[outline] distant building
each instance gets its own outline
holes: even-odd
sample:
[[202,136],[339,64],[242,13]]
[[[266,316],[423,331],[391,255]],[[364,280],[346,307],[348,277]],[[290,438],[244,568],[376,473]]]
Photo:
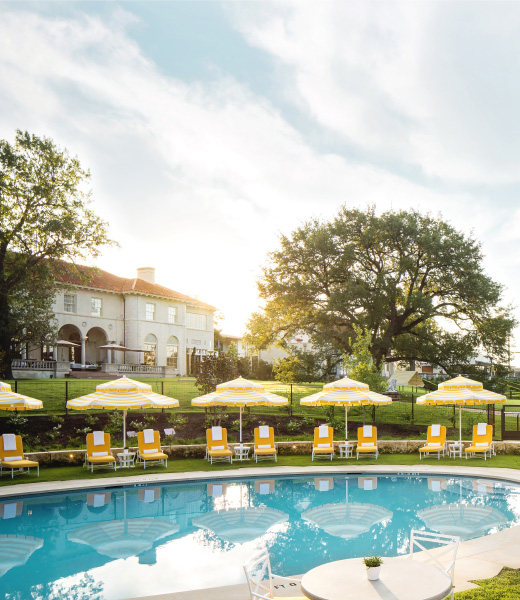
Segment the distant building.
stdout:
[[[97,368],[109,374],[133,374],[163,376],[185,375],[196,371],[203,356],[213,350],[213,320],[215,307],[155,283],[155,269],[151,267],[137,269],[137,277],[132,279],[122,278],[102,270],[85,267],[78,267],[81,274],[89,276],[84,281],[74,272],[57,277],[58,290],[54,304],[55,321],[59,331],[57,343],[36,349],[22,348],[19,359],[13,361],[14,377],[63,377],[73,369],[85,370]],[[126,350],[100,348],[110,344],[128,349]]]

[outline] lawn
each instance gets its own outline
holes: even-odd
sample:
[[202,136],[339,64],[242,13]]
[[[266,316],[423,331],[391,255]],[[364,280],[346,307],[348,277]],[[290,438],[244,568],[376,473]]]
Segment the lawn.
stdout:
[[475,580],[474,583],[480,586],[479,588],[456,593],[455,596],[456,600],[518,600],[520,597],[520,571],[515,569],[504,567],[497,576],[489,579],[479,580]]
[[211,465],[208,461],[201,459],[181,459],[169,460],[167,469],[161,466],[149,467],[145,471],[139,466],[133,469],[103,470],[92,472],[79,466],[65,467],[41,467],[39,479],[35,474],[16,476],[13,480],[7,472],[2,479],[2,486],[20,483],[78,480],[86,480],[96,478],[106,478],[169,473],[187,473],[196,471],[211,472],[217,472],[227,470],[237,471],[238,476],[242,468],[256,467],[260,469],[271,467],[327,467],[331,466],[358,467],[366,465],[400,465],[407,467],[430,465],[439,466],[471,466],[518,469],[519,464],[518,457],[507,455],[499,455],[487,461],[475,460],[440,458],[440,460],[427,458],[420,461],[417,454],[380,454],[378,459],[348,460],[344,459],[324,460],[312,462],[310,455],[304,456],[280,455],[276,464],[270,460],[257,463],[253,461],[238,463],[218,463]]

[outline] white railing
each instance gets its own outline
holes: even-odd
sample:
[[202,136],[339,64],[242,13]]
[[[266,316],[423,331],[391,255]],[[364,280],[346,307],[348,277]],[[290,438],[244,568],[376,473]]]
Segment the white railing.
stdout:
[[117,367],[119,372],[145,373],[149,373],[164,374],[164,367],[160,366],[152,365],[139,365],[121,364]]
[[31,359],[13,359],[12,362],[12,368],[15,369],[45,370],[54,370],[56,366],[56,362],[52,361],[39,360]]

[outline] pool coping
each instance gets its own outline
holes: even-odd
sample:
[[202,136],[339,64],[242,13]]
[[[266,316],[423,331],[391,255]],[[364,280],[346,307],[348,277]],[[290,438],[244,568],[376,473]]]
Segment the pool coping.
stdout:
[[[327,465],[301,467],[246,467],[236,470],[171,473],[129,476],[107,479],[73,480],[58,482],[51,482],[15,484],[6,488],[0,488],[0,498],[82,490],[102,487],[111,488],[125,486],[180,482],[197,482],[222,479],[238,479],[246,477],[265,478],[272,476],[360,474],[364,473],[404,475],[456,475],[498,480],[520,483],[520,470],[500,467],[413,465],[343,465],[339,466]],[[478,587],[471,581],[496,576],[504,566],[520,569],[520,554],[518,550],[520,543],[520,524],[492,534],[460,542],[455,573],[455,590],[459,591]],[[218,600],[225,596],[238,600],[245,600],[249,596],[246,583],[222,588],[208,588],[183,592],[162,594],[155,596],[141,597],[137,600],[200,600],[201,596],[208,600]]]
[[161,473],[132,475],[120,477],[73,480],[16,484],[0,489],[0,498],[72,491],[104,487],[110,488],[136,485],[222,479],[239,479],[243,477],[257,477],[301,475],[317,473],[344,474],[373,473],[411,475],[458,475],[491,479],[500,479],[520,483],[520,470],[502,467],[450,466],[422,465],[348,465],[321,465],[300,467],[288,466],[264,467],[245,467],[237,469],[214,472],[208,471],[193,471],[177,473]]

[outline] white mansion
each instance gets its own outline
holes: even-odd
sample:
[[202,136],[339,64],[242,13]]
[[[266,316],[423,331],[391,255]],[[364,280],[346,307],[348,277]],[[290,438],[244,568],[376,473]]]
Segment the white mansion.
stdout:
[[[122,278],[101,270],[78,266],[79,274],[57,275],[58,291],[54,304],[55,321],[59,332],[56,345],[22,351],[21,358],[13,361],[14,377],[63,377],[73,369],[98,369],[111,374],[133,374],[161,376],[185,375],[195,370],[203,355],[213,350],[213,323],[214,307],[155,283],[155,269],[150,267],[137,269],[137,277],[133,279]],[[112,349],[101,348],[112,344]]]

